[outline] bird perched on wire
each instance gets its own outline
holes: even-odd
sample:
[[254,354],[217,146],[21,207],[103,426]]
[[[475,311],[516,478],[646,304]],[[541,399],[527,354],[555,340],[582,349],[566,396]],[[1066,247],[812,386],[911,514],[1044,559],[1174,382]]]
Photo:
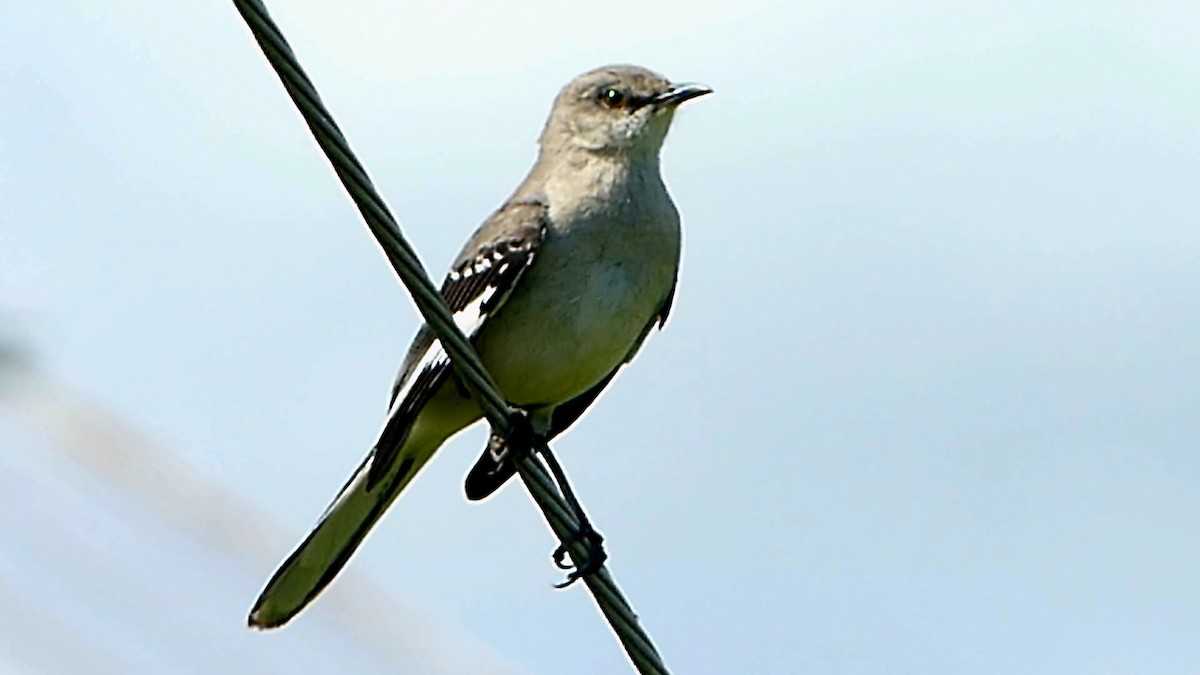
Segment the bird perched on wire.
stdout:
[[[525,414],[533,433],[550,439],[573,423],[635,354],[652,328],[663,325],[671,308],[679,266],[681,238],[679,215],[661,178],[659,153],[676,110],[681,103],[712,91],[696,84],[674,84],[654,72],[633,65],[601,67],[575,78],[558,93],[540,138],[537,161],[511,197],[474,233],[452,265],[440,291],[462,332],[470,338],[506,400]],[[313,530],[273,575],[250,613],[249,625],[266,628],[284,624],[307,605],[333,580],[392,502],[447,439],[481,417],[480,409],[455,379],[446,354],[428,326],[420,328],[394,385],[388,416],[372,450],[325,511]],[[473,501],[490,495],[515,472],[515,461],[505,449],[505,439],[492,435],[482,456],[466,477],[466,494]]]

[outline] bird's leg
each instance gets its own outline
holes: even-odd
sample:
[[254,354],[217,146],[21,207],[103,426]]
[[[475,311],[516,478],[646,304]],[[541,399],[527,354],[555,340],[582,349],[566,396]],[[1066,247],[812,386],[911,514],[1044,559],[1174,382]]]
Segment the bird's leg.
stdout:
[[[556,564],[560,569],[571,570],[566,579],[554,587],[561,589],[569,586],[582,577],[595,572],[602,567],[608,556],[603,547],[603,537],[592,526],[581,505],[575,496],[563,470],[544,439],[537,447],[578,523],[578,527],[572,534],[572,541],[582,543],[586,550],[581,560],[576,561],[567,544],[562,544],[555,550],[553,557]],[[565,562],[568,555],[572,556],[572,563]]]
[[579,561],[566,562],[571,553],[568,544],[561,544],[553,553],[554,562],[560,569],[571,570],[564,582],[555,585],[556,588],[566,588],[583,576],[597,571],[605,562],[607,555],[603,548],[603,537],[594,529],[574,493],[561,466],[550,449],[545,432],[535,427],[535,422],[525,410],[512,408],[510,418],[512,422],[505,440],[509,450],[513,453],[512,461],[516,462],[526,455],[542,456],[555,482],[577,522],[577,527],[571,534],[571,543],[577,542],[582,544],[586,550]]
[[[536,433],[529,413],[522,409],[509,406],[509,413],[510,425],[504,437],[504,445],[508,452],[512,454],[511,459],[514,463],[520,461],[523,457],[531,455],[538,444],[536,440],[540,435]],[[545,443],[544,438],[541,443]]]

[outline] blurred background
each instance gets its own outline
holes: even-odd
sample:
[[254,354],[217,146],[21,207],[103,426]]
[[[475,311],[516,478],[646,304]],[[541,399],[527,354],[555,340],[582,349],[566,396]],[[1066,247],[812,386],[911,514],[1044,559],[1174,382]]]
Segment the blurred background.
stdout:
[[[1179,2],[874,2],[652,3],[612,0],[568,9],[561,3],[271,2],[270,9],[436,278],[467,236],[524,176],[552,96],[573,75],[606,62],[634,62],[717,90],[681,110],[664,153],[664,173],[684,216],[687,240],[681,284],[670,323],[557,449],[611,552],[611,568],[671,667],[681,673],[1200,673],[1200,226],[1200,4]],[[520,486],[468,505],[460,483],[486,436],[474,427],[443,449],[332,588],[290,627],[262,635],[243,627],[251,600],[364,455],[383,418],[393,374],[418,323],[414,310],[231,4],[229,3],[0,3],[0,673],[256,672],[624,673],[627,663],[583,587],[554,592],[553,538]]]

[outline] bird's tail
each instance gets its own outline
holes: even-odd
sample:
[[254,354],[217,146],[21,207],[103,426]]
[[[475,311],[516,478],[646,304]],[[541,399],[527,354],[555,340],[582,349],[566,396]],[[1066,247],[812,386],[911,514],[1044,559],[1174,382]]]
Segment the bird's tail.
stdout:
[[257,600],[249,616],[249,626],[260,628],[271,628],[283,625],[310,603],[339,573],[385,511],[429,459],[440,443],[410,437],[395,457],[391,468],[380,480],[369,483],[368,478],[375,453],[370,454],[354,473],[324,513],[310,534],[284,562],[271,578]]

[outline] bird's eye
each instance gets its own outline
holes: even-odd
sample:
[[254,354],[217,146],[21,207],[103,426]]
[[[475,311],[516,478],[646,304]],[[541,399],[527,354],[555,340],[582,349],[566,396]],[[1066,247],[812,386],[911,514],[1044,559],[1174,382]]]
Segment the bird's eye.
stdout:
[[621,92],[612,88],[610,88],[603,91],[601,95],[601,102],[607,107],[615,109],[622,107],[625,102],[625,95]]

